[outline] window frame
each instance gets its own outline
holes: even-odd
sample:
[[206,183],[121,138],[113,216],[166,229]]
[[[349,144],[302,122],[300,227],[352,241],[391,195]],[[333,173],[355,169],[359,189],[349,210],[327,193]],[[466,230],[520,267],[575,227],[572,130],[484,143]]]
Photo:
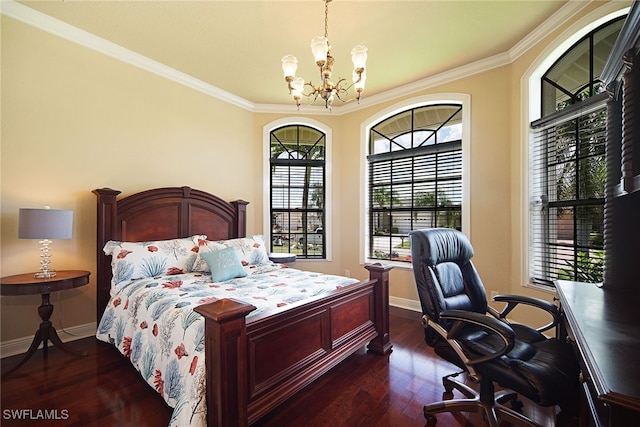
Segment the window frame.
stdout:
[[[360,259],[361,264],[382,261],[369,256],[370,229],[369,194],[369,163],[367,159],[369,152],[369,137],[371,129],[381,122],[400,113],[413,109],[428,106],[453,104],[462,106],[462,198],[461,211],[462,219],[461,226],[464,233],[470,236],[470,158],[471,152],[470,148],[471,98],[469,94],[457,93],[442,93],[411,98],[393,105],[371,116],[362,123],[360,135],[361,139],[360,168],[361,172],[360,229],[361,242]],[[412,269],[411,262],[384,260],[384,264],[389,264],[402,269]]]
[[519,277],[521,286],[555,294],[555,287],[530,282],[530,225],[529,221],[530,209],[530,166],[529,162],[530,144],[530,124],[541,118],[542,107],[541,98],[541,78],[552,65],[563,56],[566,51],[588,34],[604,24],[628,13],[630,7],[612,3],[606,3],[593,12],[581,18],[565,29],[562,35],[545,48],[532,63],[521,80],[521,89],[523,109],[521,115],[520,138],[521,142],[520,159],[520,179],[521,185],[515,190],[519,192],[520,204],[520,233],[514,236],[518,239],[513,248],[520,248],[520,253],[514,255],[520,260]]
[[[589,196],[581,190],[580,169],[595,159],[600,159],[604,169],[605,153],[606,118],[608,95],[604,93],[599,93],[581,102],[551,114],[531,124],[532,152],[529,165],[535,163],[540,180],[537,184],[531,183],[537,191],[545,196],[544,202],[530,193],[531,202],[529,211],[530,249],[539,256],[531,256],[536,260],[529,259],[530,272],[528,281],[537,286],[555,288],[553,278],[568,280],[579,280],[568,274],[592,278],[597,276],[598,263],[602,267],[604,258],[594,262],[591,257],[585,258],[581,253],[589,252],[592,257],[597,250],[604,257],[604,247],[589,238],[587,243],[584,234],[584,230],[579,227],[586,216],[580,215],[590,209],[602,209],[603,215],[605,184],[603,179],[602,186],[602,197]],[[556,134],[557,129],[570,129],[574,137],[570,141],[575,144],[566,148],[566,152],[573,152],[570,157],[565,157],[560,160],[553,156],[556,141],[561,141],[563,137]],[[575,190],[571,198],[556,193],[558,183],[562,181],[562,175],[556,180],[553,175],[560,164],[568,166],[562,166],[560,170],[573,172],[570,179],[571,189]],[[551,219],[554,213],[565,209],[571,213],[566,219]],[[590,141],[595,139],[603,144],[589,145],[589,152],[584,153],[583,138]],[[571,225],[572,239],[561,237],[563,226],[566,233],[567,224]],[[598,115],[600,127],[588,127],[589,122],[593,123]],[[601,221],[601,238],[604,223]],[[538,229],[548,230],[539,234]],[[553,169],[553,173],[548,173],[549,169]],[[538,227],[531,226],[538,223]],[[570,251],[571,257],[567,258]]]
[[332,176],[331,172],[332,160],[332,130],[326,125],[318,121],[309,118],[299,117],[292,117],[290,118],[284,118],[273,121],[263,126],[263,228],[265,241],[269,243],[268,250],[270,250],[273,239],[273,233],[270,214],[271,210],[271,132],[277,129],[287,126],[304,126],[312,128],[324,134],[325,136],[325,164],[324,168],[325,178],[324,190],[325,198],[324,214],[325,218],[324,230],[325,238],[324,242],[325,258],[306,258],[298,257],[298,260],[307,262],[332,261],[332,221],[331,217],[332,201]]

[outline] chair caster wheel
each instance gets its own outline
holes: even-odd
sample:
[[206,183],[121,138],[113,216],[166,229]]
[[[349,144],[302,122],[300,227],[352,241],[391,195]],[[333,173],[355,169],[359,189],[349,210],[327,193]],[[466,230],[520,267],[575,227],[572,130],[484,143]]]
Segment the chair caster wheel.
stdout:
[[437,421],[437,419],[435,415],[425,413],[426,425],[427,426],[432,427],[436,425]]

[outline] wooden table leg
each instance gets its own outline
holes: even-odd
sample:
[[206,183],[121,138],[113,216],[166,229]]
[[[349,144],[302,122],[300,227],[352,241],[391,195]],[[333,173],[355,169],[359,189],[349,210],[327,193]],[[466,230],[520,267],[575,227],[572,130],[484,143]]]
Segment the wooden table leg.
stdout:
[[24,358],[14,367],[8,371],[2,374],[2,377],[4,377],[16,370],[24,364],[35,352],[39,346],[42,341],[42,327],[36,331],[34,338]]
[[24,358],[14,367],[8,371],[2,374],[3,377],[13,372],[27,362],[36,351],[41,343],[43,343],[43,358],[47,360],[48,354],[48,340],[56,347],[67,353],[78,356],[88,356],[87,352],[81,352],[74,350],[61,341],[56,330],[52,325],[50,319],[53,312],[53,306],[50,302],[50,293],[41,293],[42,303],[37,309],[42,321],[39,328],[36,332],[33,340]]
[[47,355],[48,340],[56,347],[69,354],[80,356],[87,356],[87,352],[77,352],[61,341],[54,326],[50,322],[50,317],[53,312],[53,306],[50,302],[50,294],[42,294],[42,303],[38,308],[38,312],[42,320],[40,327],[40,331],[42,335],[43,347],[43,355],[46,359]]

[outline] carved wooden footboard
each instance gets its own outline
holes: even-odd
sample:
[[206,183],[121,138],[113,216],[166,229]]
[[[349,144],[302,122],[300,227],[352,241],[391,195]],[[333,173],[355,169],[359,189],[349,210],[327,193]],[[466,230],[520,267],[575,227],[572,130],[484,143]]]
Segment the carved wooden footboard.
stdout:
[[[256,307],[240,301],[225,299],[197,307],[196,311],[205,317],[205,355],[207,375],[207,418],[209,426],[248,426],[346,358],[358,349],[366,345],[369,351],[380,354],[390,353],[388,298],[389,267],[374,264],[365,267],[369,272],[369,279],[334,291],[319,298],[276,314],[262,314],[245,318]],[[97,240],[97,313],[99,321],[109,300],[111,276],[110,258],[101,250],[108,240],[146,241],[184,237],[205,233],[212,241],[243,237],[246,233],[246,201],[228,203],[214,195],[186,187],[172,187],[148,190],[117,200],[119,191],[110,189],[94,190],[98,197]]]
[[256,307],[239,301],[225,300],[197,307],[196,311],[205,317],[208,414],[208,426],[245,426],[251,424],[366,344],[371,352],[386,355],[390,350],[388,315],[388,279],[390,267],[369,264],[370,279],[347,287],[323,298],[276,315],[252,319],[247,324],[244,317]]

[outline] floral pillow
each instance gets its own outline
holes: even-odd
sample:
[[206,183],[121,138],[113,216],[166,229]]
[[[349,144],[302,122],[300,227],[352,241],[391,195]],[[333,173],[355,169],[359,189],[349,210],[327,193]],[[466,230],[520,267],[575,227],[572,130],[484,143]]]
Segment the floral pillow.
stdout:
[[104,254],[112,256],[112,286],[136,279],[154,277],[162,275],[172,275],[181,274],[193,271],[193,267],[198,257],[198,247],[194,242],[205,239],[205,235],[197,235],[191,237],[158,241],[140,242],[130,242],[108,241],[103,248]]
[[[194,242],[198,247],[199,254],[210,252],[230,247],[235,248],[241,262],[244,267],[248,267],[270,263],[266,249],[263,235],[256,235],[252,237],[240,238],[217,241],[211,241],[203,239],[194,238]],[[193,271],[204,272],[211,272],[210,267],[202,257],[198,256],[193,266]]]

